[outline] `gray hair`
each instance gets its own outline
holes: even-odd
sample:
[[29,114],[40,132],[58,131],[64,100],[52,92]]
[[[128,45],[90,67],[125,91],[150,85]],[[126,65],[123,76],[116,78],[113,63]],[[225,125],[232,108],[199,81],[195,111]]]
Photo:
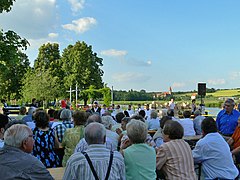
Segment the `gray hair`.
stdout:
[[28,138],[31,133],[31,129],[26,125],[22,124],[15,124],[13,125],[5,131],[4,136],[4,143],[7,145],[19,148],[22,146],[22,142],[27,138]]
[[32,115],[36,110],[36,108],[34,107],[30,107],[28,110],[28,115]]
[[66,109],[62,110],[62,111],[60,115],[60,119],[65,120],[71,120],[72,115],[71,110],[67,109]]
[[90,115],[87,120],[86,125],[91,124],[89,123],[95,122],[102,123],[102,120],[99,114],[92,114],[94,115]]
[[106,127],[104,128],[109,129],[112,124],[113,126],[113,118],[111,116],[107,115],[108,116],[104,116],[100,117],[102,118],[102,124]]
[[198,116],[202,114],[201,113],[200,110],[195,110],[194,113],[194,115]]
[[147,137],[147,134],[148,132],[146,124],[144,122],[137,120],[133,119],[127,124],[126,128],[127,132],[127,134],[129,138],[133,144],[144,143]]
[[152,119],[156,119],[158,115],[156,111],[154,110],[152,110],[150,116]]
[[85,127],[85,139],[88,144],[88,145],[95,144],[103,144],[105,143],[106,131],[105,127],[101,124],[96,122],[93,122],[89,124]]
[[225,103],[229,103],[230,105],[235,106],[235,104],[234,100],[229,98],[229,99],[226,100]]

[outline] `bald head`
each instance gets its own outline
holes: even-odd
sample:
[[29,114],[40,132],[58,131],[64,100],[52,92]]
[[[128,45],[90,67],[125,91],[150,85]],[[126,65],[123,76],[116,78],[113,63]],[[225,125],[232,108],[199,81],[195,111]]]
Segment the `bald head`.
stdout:
[[105,127],[101,124],[96,122],[93,122],[89,124],[85,127],[85,139],[88,144],[88,145],[95,144],[104,144],[105,142],[106,135],[106,131]]
[[103,123],[102,122],[102,121],[101,117],[97,114],[92,114],[94,115],[89,116],[87,120],[87,124],[86,122],[87,125],[93,122]]

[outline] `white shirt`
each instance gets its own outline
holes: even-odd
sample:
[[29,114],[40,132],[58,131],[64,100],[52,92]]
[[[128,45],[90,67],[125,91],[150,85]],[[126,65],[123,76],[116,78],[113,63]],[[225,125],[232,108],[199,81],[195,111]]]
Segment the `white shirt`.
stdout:
[[183,119],[179,119],[178,122],[183,126],[184,130],[184,136],[195,136],[195,132],[194,127],[193,120],[192,120],[189,118],[185,118]]

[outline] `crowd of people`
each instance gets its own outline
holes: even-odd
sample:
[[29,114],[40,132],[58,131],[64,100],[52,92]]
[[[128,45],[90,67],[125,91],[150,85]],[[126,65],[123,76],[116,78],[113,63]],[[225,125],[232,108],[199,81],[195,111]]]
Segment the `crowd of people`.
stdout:
[[[198,172],[196,168],[201,166],[204,179],[234,179],[238,177],[240,166],[240,112],[234,109],[236,103],[231,99],[227,99],[224,104],[224,108],[219,112],[215,120],[211,117],[206,117],[201,114],[201,110],[197,108],[194,101],[191,110],[185,110],[182,117],[174,115],[174,100],[170,100],[167,113],[160,117],[156,109],[151,109],[149,105],[144,108],[140,105],[135,111],[130,104],[127,109],[123,111],[120,105],[108,107],[102,106],[96,101],[93,102],[93,106],[84,110],[70,110],[68,105],[63,102],[61,110],[55,110],[51,109],[47,112],[37,107],[34,98],[33,102],[27,113],[27,109],[22,107],[18,116],[13,120],[6,115],[0,114],[0,175],[1,179],[54,179],[46,168],[65,167],[63,180],[76,179],[171,179],[187,179],[192,180],[197,179]],[[188,143],[192,137],[199,137],[197,142],[193,146]]]

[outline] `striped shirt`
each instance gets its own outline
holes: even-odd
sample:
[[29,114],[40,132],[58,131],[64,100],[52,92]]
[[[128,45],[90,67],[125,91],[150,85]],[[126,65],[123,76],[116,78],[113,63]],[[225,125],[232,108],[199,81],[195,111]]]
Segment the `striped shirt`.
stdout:
[[189,145],[182,139],[175,139],[177,140],[172,140],[161,145],[157,151],[157,157],[156,155],[157,161],[157,169],[163,171],[166,179],[174,180],[177,179],[192,180],[197,179],[194,169],[194,164],[191,150]]
[[[82,179],[95,180],[95,179],[88,163],[85,157],[81,152],[77,152],[70,157],[68,162],[64,173],[63,180],[73,180]],[[94,145],[90,145],[86,151],[92,162],[94,168],[100,180],[101,179],[105,179],[106,174],[109,163],[110,155],[110,150],[106,149],[105,145],[99,144],[92,144]],[[125,169],[124,160],[122,156],[119,152],[115,151],[114,152],[114,153],[112,165],[110,173],[109,180],[125,180]]]

